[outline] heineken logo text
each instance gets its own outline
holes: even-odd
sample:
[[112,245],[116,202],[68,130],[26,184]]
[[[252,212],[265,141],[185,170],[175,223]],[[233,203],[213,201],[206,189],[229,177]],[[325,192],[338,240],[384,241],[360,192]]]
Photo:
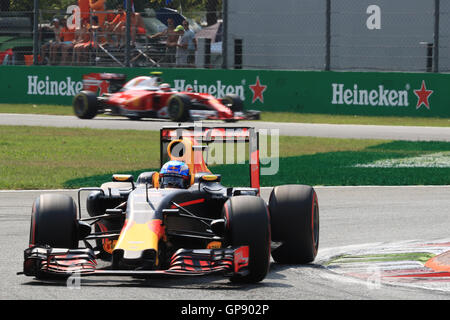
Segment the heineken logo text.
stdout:
[[66,77],[64,81],[52,80],[46,75],[44,80],[40,80],[37,75],[28,75],[28,87],[27,94],[30,95],[63,96],[75,96],[83,87],[82,81],[73,81],[71,77]]
[[388,106],[409,107],[408,90],[392,90],[386,89],[383,85],[379,85],[377,89],[369,90],[359,88],[357,84],[354,84],[352,89],[345,88],[344,84],[340,84],[332,83],[332,104],[337,105],[349,105],[372,106]]
[[222,98],[227,95],[234,94],[239,96],[243,100],[245,100],[244,89],[244,85],[224,85],[221,80],[217,80],[214,84],[206,85],[208,84],[199,84],[197,80],[194,80],[193,83],[186,83],[186,80],[182,80],[176,79],[178,80],[174,80],[174,90],[179,91],[191,91],[201,93],[206,93],[214,96],[217,98]]

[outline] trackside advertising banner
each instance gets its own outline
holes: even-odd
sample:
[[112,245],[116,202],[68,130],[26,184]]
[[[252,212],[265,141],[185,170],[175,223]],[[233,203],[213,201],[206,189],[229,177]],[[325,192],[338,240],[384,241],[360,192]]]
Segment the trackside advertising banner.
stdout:
[[82,75],[95,72],[125,73],[129,79],[141,75],[148,75],[153,71],[163,71],[163,80],[171,85],[175,90],[184,91],[190,90],[209,93],[219,98],[229,94],[237,94],[244,100],[246,109],[255,109],[266,111],[357,115],[427,117],[450,117],[450,74],[402,73],[347,72],[240,70],[172,69],[92,68],[27,66],[0,66],[0,103],[54,104],[71,105],[74,95],[82,89]]

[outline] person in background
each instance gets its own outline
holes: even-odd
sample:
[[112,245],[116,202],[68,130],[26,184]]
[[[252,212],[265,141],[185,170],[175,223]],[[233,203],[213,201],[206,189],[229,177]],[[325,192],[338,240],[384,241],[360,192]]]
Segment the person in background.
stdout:
[[89,46],[92,40],[91,37],[89,21],[87,18],[82,19],[80,28],[77,28],[75,36],[76,38],[73,48],[73,63],[78,65],[82,64],[82,61],[87,61],[86,55],[88,52]]
[[133,12],[131,18],[131,29],[132,45],[134,46],[135,44],[137,35],[141,35],[146,36],[146,27],[144,21],[142,17],[139,13],[135,12]]
[[117,13],[114,19],[110,22],[106,21],[105,24],[105,29],[107,38],[107,42],[108,44],[112,44],[112,38],[114,34],[116,37],[116,41],[113,45],[118,47],[120,45],[122,33],[122,29],[126,24],[126,14],[124,10],[123,5],[119,4],[117,7]]
[[175,26],[173,18],[167,18],[167,27],[164,31],[155,34],[151,36],[146,36],[150,39],[154,39],[160,37],[166,37],[166,53],[165,57],[162,62],[172,66],[175,62],[175,58],[178,41],[179,33],[175,31]]
[[90,9],[89,0],[78,0],[77,3],[80,11],[80,20],[87,19],[89,18],[90,14]]
[[188,44],[187,37],[183,36],[185,35],[185,31],[184,26],[180,25],[175,28],[175,32],[179,33],[179,38],[177,43],[176,54],[176,66],[179,67],[186,67],[187,65],[188,51]]
[[68,63],[68,58],[69,52],[72,52],[74,46],[75,36],[75,28],[71,29],[68,28],[65,17],[64,19],[61,20],[62,27],[61,29],[60,36],[61,42],[59,46],[59,49],[61,53],[61,60],[60,64],[63,65],[67,65]]
[[105,10],[106,10],[105,5],[106,0],[89,0],[89,5],[92,11],[93,15],[98,17],[98,24],[100,28],[103,28],[105,23],[107,14]]
[[192,67],[195,63],[195,53],[197,50],[197,41],[195,37],[195,33],[189,27],[189,22],[185,19],[182,23],[184,29],[184,33],[183,37],[186,38],[182,41],[187,43],[187,48],[188,52],[187,59],[187,65]]
[[94,15],[94,16],[91,17],[91,22],[92,22],[88,30],[90,34],[90,41],[88,46],[88,50],[92,50],[98,47],[99,41],[101,41],[103,36],[103,30],[102,26],[100,26],[98,17]]
[[57,54],[57,50],[59,46],[60,42],[60,37],[61,27],[59,19],[55,18],[54,18],[51,23],[51,27],[53,31],[54,35],[54,40],[53,40],[41,46],[41,56],[42,56],[44,60],[48,55],[48,63],[51,64],[55,64],[56,62]]

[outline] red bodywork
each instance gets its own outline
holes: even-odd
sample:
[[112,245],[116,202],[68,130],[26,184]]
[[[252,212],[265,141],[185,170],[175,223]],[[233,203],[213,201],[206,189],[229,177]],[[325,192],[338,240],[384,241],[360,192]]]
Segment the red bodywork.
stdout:
[[[243,112],[235,112],[220,99],[206,93],[198,93],[190,91],[174,91],[166,84],[160,84],[157,77],[150,77],[144,76],[136,77],[124,84],[125,75],[108,73],[92,73],[83,76],[83,90],[93,92],[97,94],[102,107],[108,112],[118,115],[124,115],[136,113],[135,117],[147,117],[170,118],[167,109],[169,99],[175,94],[181,94],[189,98],[191,102],[190,110],[192,118],[197,117],[203,119],[233,121],[248,119],[256,119],[255,115],[259,114],[259,111]],[[154,80],[154,85],[148,86],[144,85]],[[123,85],[119,90],[118,85],[121,82]]]

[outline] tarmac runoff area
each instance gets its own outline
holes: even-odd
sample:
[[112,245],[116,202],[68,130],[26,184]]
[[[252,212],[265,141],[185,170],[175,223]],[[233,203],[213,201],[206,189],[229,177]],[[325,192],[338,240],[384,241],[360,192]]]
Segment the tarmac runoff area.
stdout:
[[408,241],[392,243],[379,243],[363,245],[359,245],[328,249],[319,252],[320,256],[316,262],[322,265],[329,270],[337,274],[365,281],[368,288],[377,289],[381,285],[396,285],[441,291],[450,293],[450,238],[432,241]]

